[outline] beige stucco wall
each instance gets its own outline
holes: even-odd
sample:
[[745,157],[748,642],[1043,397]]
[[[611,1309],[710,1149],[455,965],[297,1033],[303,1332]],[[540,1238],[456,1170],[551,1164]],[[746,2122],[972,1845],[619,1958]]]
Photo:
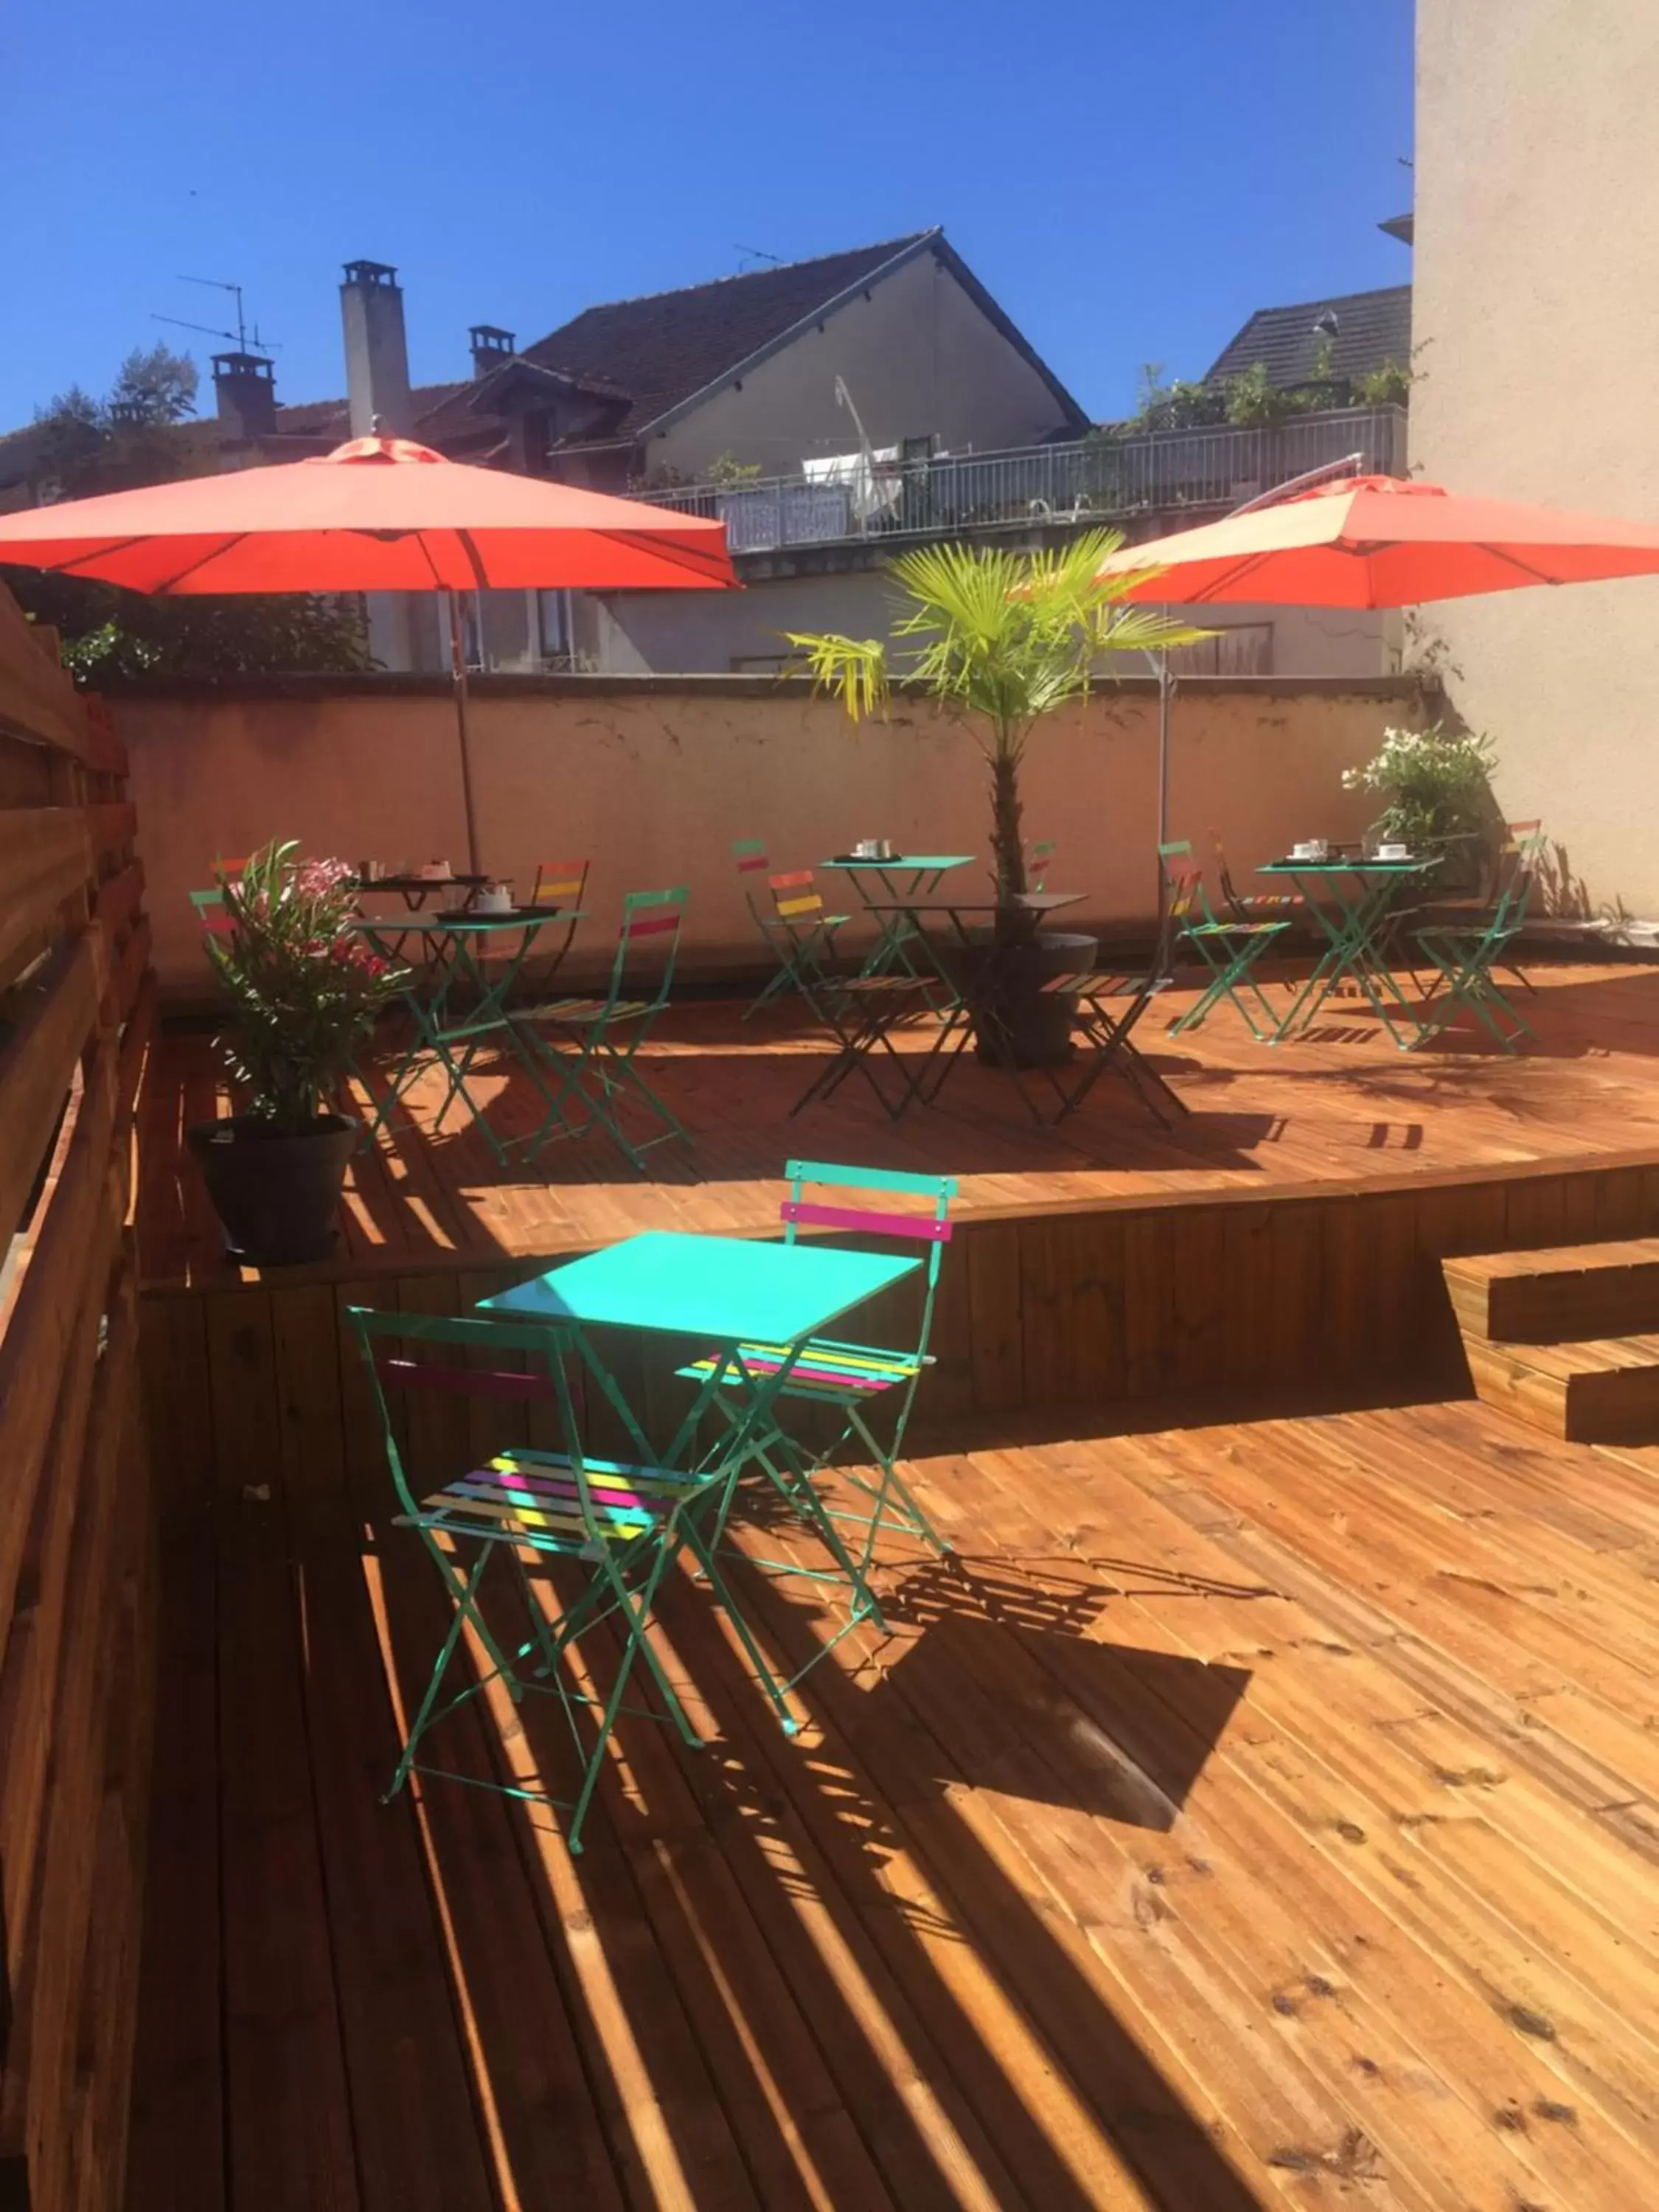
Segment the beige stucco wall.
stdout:
[[[1659,3],[1637,0],[1419,0],[1414,328],[1420,348],[1412,411],[1412,458],[1425,476],[1459,490],[1659,522],[1659,450],[1651,399],[1659,347]],[[1553,591],[1529,589],[1425,610],[1446,643],[1449,696],[1468,721],[1494,733],[1501,757],[1499,798],[1512,818],[1540,815],[1598,902],[1622,898],[1639,915],[1659,914],[1659,580],[1638,580]]]
[[[922,703],[899,702],[891,724],[853,728],[836,702],[771,684],[625,685],[575,679],[566,685],[474,700],[474,743],[483,857],[527,891],[539,858],[592,857],[587,943],[602,948],[623,890],[686,882],[692,889],[689,949],[710,964],[757,953],[731,865],[733,838],[763,836],[779,868],[810,864],[865,836],[982,855],[988,848],[983,770],[968,735]],[[274,835],[296,836],[307,851],[402,864],[441,855],[462,866],[465,845],[454,720],[447,696],[430,694],[116,700],[116,719],[130,750],[159,971],[170,994],[200,993],[207,973],[186,892],[206,883],[216,854],[243,854]],[[1340,769],[1374,751],[1383,724],[1412,719],[1411,702],[1376,685],[1369,692],[1207,684],[1183,686],[1176,711],[1171,827],[1206,851],[1209,828],[1220,830],[1238,876],[1301,836],[1358,834],[1368,810],[1340,789]],[[1055,720],[1032,745],[1025,781],[1028,835],[1059,841],[1059,883],[1088,894],[1079,915],[1092,920],[1146,915],[1152,902],[1157,708],[1150,684],[1103,693]]]
[[853,300],[790,344],[707,399],[644,449],[647,469],[672,468],[688,481],[701,478],[715,459],[728,453],[769,475],[793,472],[805,456],[857,451],[860,436],[852,417],[835,399],[835,379],[844,378],[871,442],[878,447],[935,433],[948,451],[1036,443],[1062,424],[1062,409],[1049,387],[933,254],[925,252]]

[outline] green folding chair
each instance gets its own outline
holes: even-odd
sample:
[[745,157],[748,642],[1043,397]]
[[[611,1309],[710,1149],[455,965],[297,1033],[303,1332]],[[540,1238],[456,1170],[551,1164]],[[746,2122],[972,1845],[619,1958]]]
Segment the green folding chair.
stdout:
[[1492,1035],[1504,1051],[1514,1053],[1519,1042],[1534,1033],[1496,983],[1497,970],[1520,975],[1510,951],[1525,926],[1534,875],[1547,841],[1536,823],[1513,826],[1504,847],[1500,892],[1490,915],[1467,923],[1425,927],[1416,933],[1417,945],[1438,976],[1425,1008],[1419,1045],[1428,1044],[1442,1036],[1465,1007]]
[[[728,1486],[688,1472],[596,1459],[582,1451],[571,1371],[573,1341],[558,1327],[350,1309],[347,1316],[368,1368],[399,1510],[392,1525],[418,1532],[454,1610],[382,1802],[390,1802],[413,1773],[500,1789],[502,1794],[545,1803],[567,1814],[567,1847],[580,1854],[583,1826],[617,1719],[624,1714],[672,1724],[690,1747],[702,1744],[649,1637],[654,1601],[665,1575],[683,1550],[693,1556],[722,1604],[730,1602],[716,1555]],[[531,1690],[556,1696],[569,1725],[580,1772],[574,1797],[526,1786],[479,1783],[477,1776],[429,1764],[420,1749],[433,1729],[497,1680],[517,1705]],[[410,1421],[419,1419],[416,1394],[434,1393],[505,1404],[541,1403],[555,1408],[564,1450],[531,1449],[515,1443],[474,1456],[471,1468],[419,1496],[410,1480],[392,1411],[395,1398],[409,1393]],[[528,1635],[509,1643],[482,1608],[480,1593],[498,1558],[521,1598]],[[581,1638],[605,1622],[615,1626],[583,1660],[586,1679],[598,1682],[608,1663],[600,1653],[619,1643],[611,1687],[599,1698],[570,1678],[569,1659]],[[568,1594],[550,1616],[532,1586],[527,1561],[564,1562],[561,1583]],[[641,1667],[660,1705],[626,1705],[629,1682]],[[469,1632],[476,1645],[467,1680],[444,1694]],[[507,1353],[530,1354],[525,1371],[507,1371],[501,1363]]]
[[[531,1160],[554,1138],[580,1135],[597,1124],[637,1170],[649,1147],[671,1139],[690,1146],[689,1133],[649,1085],[637,1064],[640,1050],[669,1001],[689,891],[684,888],[632,892],[626,894],[609,986],[605,996],[569,996],[507,1012],[514,1034],[524,1038],[556,1079],[541,1122],[521,1143]],[[623,1127],[622,1111],[631,1104],[658,1125],[653,1133],[635,1139]]]
[[[774,878],[765,845],[760,840],[734,840],[732,851],[749,915],[778,964],[775,972],[742,1015],[744,1021],[775,1000],[801,989],[803,967],[821,963],[833,958],[835,933],[848,922],[849,915],[826,914],[821,896],[809,900],[810,921],[799,928],[788,927],[778,911],[775,884],[797,881],[793,877]],[[771,898],[764,905],[757,896],[754,877],[763,879]],[[804,881],[811,886],[811,872],[804,871]]]
[[[1267,1042],[1277,1033],[1279,1023],[1253,971],[1258,961],[1291,927],[1287,920],[1238,921],[1217,916],[1204,893],[1200,869],[1188,857],[1176,857],[1170,848],[1160,847],[1166,889],[1164,928],[1175,944],[1190,946],[1206,968],[1211,979],[1193,1006],[1170,1022],[1170,1033],[1176,1036],[1200,1025],[1219,1003],[1231,1002],[1257,1042]],[[1252,1004],[1264,1019],[1265,1029],[1257,1027]]]
[[[828,1443],[810,1444],[776,1424],[754,1439],[750,1453],[780,1496],[807,1521],[796,1487],[836,1466],[842,1480],[861,1496],[855,1504],[817,1508],[863,1532],[855,1562],[860,1583],[882,1531],[893,1531],[920,1539],[938,1553],[949,1549],[897,1473],[898,1461],[921,1376],[933,1362],[928,1349],[944,1245],[952,1237],[948,1208],[958,1188],[954,1176],[793,1160],[785,1166],[790,1190],[781,1208],[785,1243],[793,1245],[801,1227],[859,1233],[926,1245],[927,1259],[921,1314],[915,1346],[896,1349],[831,1339],[809,1339],[778,1393],[778,1402],[806,1401],[830,1408],[831,1433]],[[814,1188],[866,1196],[872,1192],[926,1199],[931,1211],[908,1212],[805,1197]],[[757,1341],[738,1347],[739,1367],[751,1375],[775,1374],[793,1356],[789,1345]],[[719,1360],[711,1353],[676,1370],[681,1378],[707,1384]],[[778,1571],[835,1580],[831,1572],[777,1561],[757,1561]],[[738,1418],[730,1402],[715,1398],[729,1421]],[[862,1464],[846,1464],[848,1448],[856,1447]],[[742,1374],[728,1371],[725,1382],[738,1385]]]
[[1057,847],[1054,840],[1030,841],[1025,848],[1026,890],[1041,894],[1046,890],[1048,873],[1055,856]]

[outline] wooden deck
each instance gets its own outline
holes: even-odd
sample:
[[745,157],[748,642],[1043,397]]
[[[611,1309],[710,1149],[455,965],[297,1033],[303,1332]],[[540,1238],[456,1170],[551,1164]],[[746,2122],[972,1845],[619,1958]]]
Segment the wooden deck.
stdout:
[[[672,1664],[711,1741],[694,1755],[644,1722],[627,1726],[578,1862],[537,1810],[455,1784],[382,1808],[394,1713],[421,1680],[444,1618],[435,1577],[412,1536],[385,1527],[386,1489],[358,1413],[343,1447],[322,1431],[257,1480],[222,1437],[213,1492],[178,1501],[167,1534],[155,1835],[129,2212],[467,2212],[580,2204],[598,2212],[897,2212],[1378,2207],[1631,2212],[1659,2201],[1659,1462],[1532,1439],[1477,1406],[1458,1404],[1030,1443],[1012,1436],[919,1463],[915,1480],[959,1551],[946,1565],[896,1555],[882,1570],[892,1633],[849,1638],[807,1679],[810,1726],[792,1743],[773,1726],[719,1616],[686,1584],[663,1607]],[[521,1777],[559,1755],[540,1723],[478,1701],[456,1723],[452,1753],[480,1776]],[[799,1658],[822,1631],[801,1588],[750,1579],[768,1638]],[[1509,1097],[1583,1073],[1554,1062],[1473,1073]],[[1443,1072],[1389,1069],[1423,1123]],[[1646,978],[1556,986],[1615,1006],[1652,990]],[[1274,1085],[1321,1082],[1288,1060]],[[1528,1115],[1525,1141],[1565,1130]]]
[[[336,1275],[488,1267],[506,1259],[573,1252],[646,1226],[757,1231],[774,1224],[781,1164],[799,1153],[957,1173],[964,1219],[1012,1218],[1064,1208],[1372,1188],[1546,1163],[1651,1159],[1659,1144],[1659,971],[1650,966],[1540,966],[1525,1007],[1539,1042],[1512,1060],[1455,1036],[1448,1051],[1402,1057],[1356,1000],[1336,1001],[1312,1035],[1279,1049],[1256,1045],[1226,1009],[1194,1034],[1171,1042],[1150,1018],[1140,1038],[1193,1111],[1170,1132],[1160,1130],[1114,1080],[1103,1082],[1085,1109],[1057,1133],[1033,1122],[996,1071],[965,1066],[937,1109],[890,1125],[856,1078],[826,1104],[789,1116],[825,1041],[783,1020],[744,1024],[730,1002],[679,1007],[653,1040],[651,1076],[696,1139],[691,1152],[659,1146],[644,1176],[633,1173],[598,1135],[545,1152],[537,1167],[501,1170],[465,1119],[433,1131],[434,1086],[416,1094],[415,1122],[362,1152],[353,1170]],[[173,1035],[155,1058],[142,1106],[139,1230],[146,1285],[211,1287],[234,1280],[194,1170],[183,1156],[182,1127],[213,1114],[225,1091],[206,1036]],[[523,1078],[493,1068],[477,1086],[504,1133],[530,1127],[532,1097]]]

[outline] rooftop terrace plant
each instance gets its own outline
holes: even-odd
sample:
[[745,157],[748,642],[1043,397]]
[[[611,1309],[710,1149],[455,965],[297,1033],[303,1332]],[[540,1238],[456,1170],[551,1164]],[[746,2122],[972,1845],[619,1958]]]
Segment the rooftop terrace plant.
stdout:
[[356,906],[348,863],[335,860],[301,860],[295,841],[273,842],[248,860],[242,874],[222,887],[230,930],[207,939],[208,955],[229,1004],[234,1024],[220,1042],[230,1071],[252,1093],[247,1113],[276,1135],[309,1133],[337,1094],[381,1007],[392,997],[404,975],[374,952],[352,925]]
[[886,641],[834,635],[789,634],[821,687],[838,694],[854,720],[884,712],[894,676],[908,678],[962,716],[986,761],[990,783],[994,871],[999,901],[1007,902],[1026,890],[1020,775],[1031,737],[1054,711],[1085,696],[1098,681],[1102,656],[1157,652],[1205,635],[1150,607],[1123,604],[1130,585],[1146,576],[1101,578],[1101,565],[1125,542],[1121,532],[1103,529],[1080,535],[1059,549],[1030,553],[959,544],[926,546],[895,559],[889,572],[904,609],[893,626],[894,658]]

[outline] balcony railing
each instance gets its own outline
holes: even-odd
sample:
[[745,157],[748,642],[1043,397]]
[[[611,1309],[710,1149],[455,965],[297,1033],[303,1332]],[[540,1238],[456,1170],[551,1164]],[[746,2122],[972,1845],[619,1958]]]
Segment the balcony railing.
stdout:
[[654,504],[725,522],[733,554],[1068,524],[1103,525],[1151,513],[1231,507],[1272,487],[1358,452],[1366,474],[1405,474],[1407,413],[1395,405],[1307,415],[1272,428],[1218,427],[1176,432],[1095,437],[1075,442],[906,463],[851,459],[840,482],[803,475],[647,490],[635,495]]

